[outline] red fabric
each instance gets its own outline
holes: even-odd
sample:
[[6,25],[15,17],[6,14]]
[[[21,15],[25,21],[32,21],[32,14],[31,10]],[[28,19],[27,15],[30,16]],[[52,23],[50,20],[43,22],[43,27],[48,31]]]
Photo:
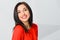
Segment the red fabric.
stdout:
[[38,28],[36,24],[32,24],[32,27],[27,31],[29,32],[25,32],[21,25],[17,25],[14,30],[13,32],[12,39],[13,40],[38,40]]

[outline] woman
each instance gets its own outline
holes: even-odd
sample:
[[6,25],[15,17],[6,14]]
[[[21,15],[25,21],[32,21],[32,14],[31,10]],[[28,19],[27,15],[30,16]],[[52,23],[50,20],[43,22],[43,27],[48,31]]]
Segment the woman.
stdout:
[[33,23],[33,16],[32,11],[29,5],[25,2],[21,2],[17,3],[17,4],[14,9],[14,14],[15,26],[13,32],[12,40],[38,40],[38,29],[37,25]]

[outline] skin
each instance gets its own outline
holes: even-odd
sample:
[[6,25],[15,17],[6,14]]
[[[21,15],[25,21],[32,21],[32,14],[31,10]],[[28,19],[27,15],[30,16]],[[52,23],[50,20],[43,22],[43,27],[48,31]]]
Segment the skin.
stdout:
[[30,14],[28,9],[24,4],[20,4],[22,5],[19,5],[17,9],[19,20],[23,21],[21,22],[24,23],[27,29],[30,29],[29,22],[28,24],[28,20],[30,16]]

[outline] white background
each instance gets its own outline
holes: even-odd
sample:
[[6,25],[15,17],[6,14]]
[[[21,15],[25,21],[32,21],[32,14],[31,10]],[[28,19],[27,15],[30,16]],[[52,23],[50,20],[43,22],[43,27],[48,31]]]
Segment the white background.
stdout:
[[[36,23],[38,26],[38,31],[39,35],[38,33],[39,37],[39,40],[60,40],[59,36],[60,38],[60,0],[22,0],[25,1],[31,6],[33,13],[33,15],[34,19],[33,17],[34,23]],[[14,23],[13,14],[13,10],[17,2],[23,1],[21,0],[7,0],[3,1],[5,0],[0,0],[0,40],[11,40],[13,27],[14,27]]]

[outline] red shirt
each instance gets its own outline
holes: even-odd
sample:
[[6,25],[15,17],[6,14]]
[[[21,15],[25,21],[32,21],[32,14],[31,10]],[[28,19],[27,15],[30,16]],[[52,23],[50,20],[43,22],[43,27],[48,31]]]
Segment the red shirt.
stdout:
[[32,24],[32,27],[27,31],[29,32],[25,32],[22,26],[21,25],[17,25],[14,30],[13,33],[12,40],[38,40],[38,28],[36,24]]

